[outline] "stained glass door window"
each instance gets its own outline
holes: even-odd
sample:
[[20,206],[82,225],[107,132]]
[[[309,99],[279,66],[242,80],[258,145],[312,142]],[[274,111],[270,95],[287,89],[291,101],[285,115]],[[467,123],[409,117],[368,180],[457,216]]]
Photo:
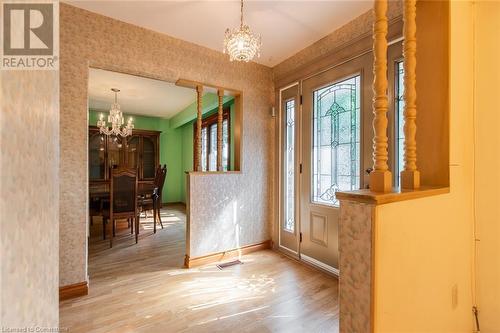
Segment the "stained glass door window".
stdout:
[[295,212],[294,208],[295,192],[295,100],[291,99],[285,103],[286,120],[285,127],[285,157],[284,161],[285,181],[285,219],[283,228],[287,231],[294,233],[295,223]]
[[312,202],[335,206],[339,205],[335,192],[360,189],[360,76],[356,76],[314,91],[313,96],[313,140],[312,163]]

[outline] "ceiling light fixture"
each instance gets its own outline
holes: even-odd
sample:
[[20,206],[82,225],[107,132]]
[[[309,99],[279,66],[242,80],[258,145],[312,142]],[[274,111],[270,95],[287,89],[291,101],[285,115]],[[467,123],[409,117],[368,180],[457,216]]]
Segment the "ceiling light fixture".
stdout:
[[120,106],[117,101],[117,94],[121,90],[114,88],[110,89],[115,93],[115,99],[113,103],[109,112],[108,121],[111,125],[111,129],[108,128],[105,120],[103,114],[100,115],[100,119],[97,121],[97,126],[101,134],[118,136],[119,134],[123,137],[130,136],[134,127],[132,122],[132,118],[129,118],[126,126],[122,128],[122,126],[124,123],[124,119],[123,114],[120,109]]
[[225,30],[224,47],[224,53],[228,53],[231,61],[235,60],[248,62],[252,60],[255,56],[260,57],[261,37],[260,35],[256,35],[251,32],[249,26],[243,24],[243,0],[241,0],[241,8],[240,25],[239,29],[233,29],[232,32],[229,28]]

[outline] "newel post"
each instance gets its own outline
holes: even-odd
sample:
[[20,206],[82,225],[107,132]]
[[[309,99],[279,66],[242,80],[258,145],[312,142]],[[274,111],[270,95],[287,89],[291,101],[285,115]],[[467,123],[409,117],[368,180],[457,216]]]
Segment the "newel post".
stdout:
[[405,103],[404,110],[404,132],[405,136],[404,147],[404,169],[401,173],[401,188],[406,189],[416,189],[420,187],[420,174],[417,168],[416,162],[417,158],[416,149],[416,117],[417,113],[416,102],[416,42],[416,0],[405,0],[403,16],[404,24],[404,41],[403,45],[404,65],[404,99]]
[[374,93],[373,104],[373,111],[374,115],[373,124],[374,133],[373,146],[373,157],[374,165],[373,170],[370,174],[370,189],[375,192],[388,192],[392,191],[392,174],[388,167],[388,141],[387,132],[388,120],[387,115],[388,105],[387,86],[388,88],[387,71],[387,50],[388,46],[387,39],[388,23],[386,14],[387,10],[387,0],[374,0],[374,12],[375,16],[373,30],[374,76],[373,89]]
[[218,89],[218,107],[217,130],[217,171],[223,171],[222,161],[223,135],[223,104],[224,90],[222,89]]
[[197,115],[196,138],[195,147],[196,151],[195,158],[195,171],[202,171],[202,160],[201,162],[202,144],[201,136],[202,130],[202,100],[203,86],[197,84],[196,88],[197,96]]

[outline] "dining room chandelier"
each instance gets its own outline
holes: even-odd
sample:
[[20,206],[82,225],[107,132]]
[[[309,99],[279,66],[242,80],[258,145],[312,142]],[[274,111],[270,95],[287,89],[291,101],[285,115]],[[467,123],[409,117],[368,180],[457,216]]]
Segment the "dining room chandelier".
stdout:
[[[101,114],[99,119],[97,122],[97,127],[99,128],[99,132],[108,136],[112,135],[125,137],[131,135],[134,127],[132,120],[130,117],[125,127],[123,114],[117,101],[117,95],[120,90],[116,88],[111,89],[115,95],[115,99],[113,103],[109,112],[107,122],[104,119],[103,113]],[[111,128],[108,128],[108,121],[111,125]]]
[[241,0],[240,23],[240,27],[230,30],[228,27],[225,32],[224,45],[224,53],[228,53],[231,61],[235,60],[248,62],[252,60],[255,56],[260,57],[261,37],[260,35],[253,34],[250,30],[249,26],[243,24],[243,0]]

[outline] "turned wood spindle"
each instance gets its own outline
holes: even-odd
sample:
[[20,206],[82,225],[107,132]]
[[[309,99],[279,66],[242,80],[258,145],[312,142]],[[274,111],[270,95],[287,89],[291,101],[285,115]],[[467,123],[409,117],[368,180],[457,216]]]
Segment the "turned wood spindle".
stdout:
[[217,130],[217,171],[223,171],[222,159],[223,137],[223,104],[224,90],[219,88],[218,93],[218,107]]
[[416,90],[416,0],[404,0],[404,7],[403,17],[404,25],[404,41],[403,45],[404,67],[404,132],[405,136],[404,147],[404,169],[401,173],[401,188],[406,189],[417,189],[420,185],[420,174],[417,168],[416,162],[417,158],[416,149],[416,117],[417,113],[416,102],[417,95]]
[[388,85],[387,74],[387,49],[388,45],[387,40],[388,23],[386,14],[387,10],[387,0],[374,0],[374,13],[375,15],[373,29],[374,78],[373,87],[374,94],[373,103],[373,111],[374,115],[373,124],[374,133],[373,146],[373,153],[374,169],[370,174],[370,190],[377,192],[390,192],[392,189],[392,175],[388,167],[388,146],[387,127],[388,121],[387,117],[388,103],[387,89]]
[[201,157],[202,149],[202,140],[201,136],[202,130],[202,100],[203,86],[199,85],[196,87],[197,97],[197,118],[196,137],[195,150],[196,148],[195,161],[195,167],[196,171],[202,171],[202,161]]

